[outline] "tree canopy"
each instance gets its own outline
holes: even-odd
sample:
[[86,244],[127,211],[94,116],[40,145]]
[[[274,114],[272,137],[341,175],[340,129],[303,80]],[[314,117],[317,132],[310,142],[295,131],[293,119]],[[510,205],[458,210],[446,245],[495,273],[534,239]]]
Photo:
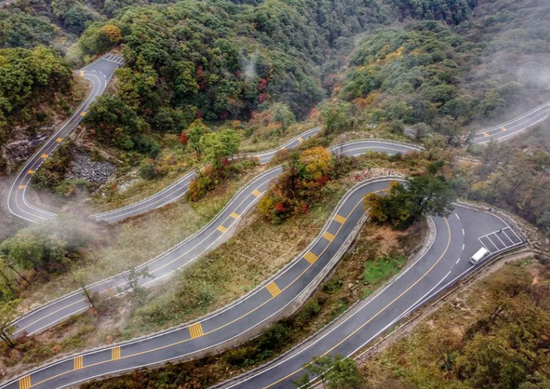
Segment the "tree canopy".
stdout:
[[407,178],[405,185],[398,182],[393,182],[387,195],[372,193],[365,196],[364,205],[365,210],[368,210],[370,218],[374,221],[389,223],[398,228],[405,228],[409,226],[421,216],[436,216],[445,217],[449,215],[453,209],[452,202],[456,200],[456,195],[448,183],[443,178],[430,175],[422,175],[422,176]]

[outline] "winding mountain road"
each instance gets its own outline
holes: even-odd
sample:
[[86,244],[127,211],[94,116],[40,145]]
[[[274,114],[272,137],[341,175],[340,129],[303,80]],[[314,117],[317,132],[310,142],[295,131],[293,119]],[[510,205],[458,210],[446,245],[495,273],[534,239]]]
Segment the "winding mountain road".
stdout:
[[476,132],[476,133],[472,141],[477,144],[483,144],[492,141],[503,141],[508,140],[514,136],[550,117],[550,103],[546,103],[523,115],[500,125],[487,129]]
[[[185,357],[198,356],[202,351],[221,349],[235,339],[246,339],[263,323],[274,318],[297,299],[309,286],[318,281],[319,274],[325,269],[364,215],[362,201],[364,194],[386,190],[393,179],[381,178],[357,186],[346,194],[316,240],[300,256],[264,284],[233,304],[194,323],[140,339],[80,354],[45,366],[8,382],[0,389],[59,388],[73,385],[93,378]],[[472,270],[467,259],[483,245],[494,254],[522,245],[523,241],[509,225],[495,215],[457,205],[455,212],[448,218],[435,218],[436,236],[433,244],[426,253],[389,285],[345,318],[328,327],[300,349],[228,386],[243,388],[288,388],[301,372],[301,366],[315,355],[339,353],[348,357],[417,306]],[[257,203],[270,184],[283,170],[278,166],[258,176],[238,192],[222,212],[196,234],[146,264],[155,278],[139,280],[143,286],[159,282],[219,245],[231,235],[243,215]],[[13,214],[31,222],[51,219],[55,215],[31,205],[25,199],[25,191],[31,177],[47,157],[78,124],[92,100],[102,93],[110,77],[122,61],[118,56],[100,59],[81,71],[83,76],[92,82],[93,92],[71,119],[30,159],[16,179],[8,199],[8,207]],[[16,336],[38,333],[90,307],[79,290],[31,312],[15,322]],[[156,208],[175,200],[185,194],[192,172],[156,195],[126,208],[94,216],[96,220],[115,221]],[[482,143],[492,139],[504,140],[550,116],[550,106],[542,106],[500,127],[480,132],[473,142]],[[352,156],[374,151],[392,154],[417,150],[415,146],[378,140],[352,142],[332,148],[332,152]],[[126,282],[121,274],[90,286],[91,291],[101,293],[115,293],[125,288]],[[320,129],[313,129],[281,147],[293,148],[307,137],[315,135]],[[258,155],[262,163],[269,162],[277,150]]]
[[[492,214],[457,205],[454,213],[447,218],[435,218],[436,237],[428,252],[408,268],[396,279],[373,298],[361,303],[352,314],[336,322],[316,335],[313,339],[280,360],[269,364],[263,368],[244,377],[238,383],[225,385],[224,388],[254,389],[281,388],[293,388],[292,381],[298,379],[304,372],[301,367],[312,360],[313,356],[321,356],[329,354],[340,354],[347,357],[351,356],[392,326],[408,313],[458,280],[474,269],[467,261],[485,242],[490,248],[492,255],[522,245],[522,240],[505,221]],[[489,239],[495,246],[488,244]]]
[[[140,267],[147,266],[149,272],[154,278],[143,279],[139,282],[146,286],[160,281],[187,265],[209,251],[214,249],[230,237],[234,226],[236,227],[242,216],[257,203],[272,181],[282,173],[282,166],[278,166],[259,175],[238,192],[220,213],[209,223],[199,231],[184,241]],[[36,334],[90,307],[88,300],[82,295],[82,291],[75,292],[36,309],[14,322],[15,330],[14,337]],[[368,151],[382,152],[393,154],[417,150],[415,146],[374,140],[353,142],[331,149],[339,154],[352,156],[362,154]],[[104,293],[116,291],[125,287],[127,282],[121,274],[92,285],[87,289],[93,293]]]
[[[205,350],[218,349],[238,338],[244,339],[252,335],[256,327],[273,318],[291,304],[316,280],[363,217],[362,201],[365,194],[386,190],[394,178],[381,178],[353,187],[342,200],[320,234],[308,248],[278,274],[237,302],[194,323],[147,337],[74,356],[45,366],[8,383],[1,389],[60,388],[73,385],[93,378],[180,358],[197,356]],[[495,244],[489,248],[493,254],[521,245],[523,240],[505,222],[494,215],[458,206],[456,212],[448,218],[435,218],[436,235],[433,244],[426,253],[376,296],[350,317],[316,337],[307,347],[241,382],[236,387],[256,389],[269,387],[288,388],[300,372],[301,366],[313,356],[333,352],[348,355],[382,331],[424,299],[435,293],[449,281],[472,269],[467,260],[482,244]],[[270,182],[262,179],[249,185],[242,203],[235,203],[243,212],[257,201],[259,196],[248,191],[264,191]],[[224,214],[223,221],[212,225],[218,232],[212,232],[217,239],[239,219]],[[265,173],[266,177],[275,178],[277,169]]]
[[18,217],[30,222],[38,222],[51,219],[57,215],[41,209],[29,203],[25,197],[27,187],[31,180],[32,176],[40,167],[48,156],[59,147],[61,143],[78,125],[87,113],[90,106],[98,96],[102,95],[115,70],[123,63],[122,57],[116,55],[108,54],[100,58],[86,67],[77,72],[79,75],[92,83],[92,89],[88,97],[60,129],[53,134],[48,140],[29,160],[24,166],[16,177],[11,187],[8,195],[7,204],[9,212]]

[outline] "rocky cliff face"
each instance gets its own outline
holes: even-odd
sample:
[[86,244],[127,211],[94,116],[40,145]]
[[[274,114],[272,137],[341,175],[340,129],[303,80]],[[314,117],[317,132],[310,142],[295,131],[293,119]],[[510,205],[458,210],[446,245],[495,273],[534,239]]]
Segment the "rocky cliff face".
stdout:
[[21,163],[29,159],[39,146],[43,144],[50,135],[54,128],[49,128],[34,135],[26,135],[18,139],[6,144],[0,148],[0,154],[2,161],[0,164],[0,175],[5,174],[10,174],[17,170]]

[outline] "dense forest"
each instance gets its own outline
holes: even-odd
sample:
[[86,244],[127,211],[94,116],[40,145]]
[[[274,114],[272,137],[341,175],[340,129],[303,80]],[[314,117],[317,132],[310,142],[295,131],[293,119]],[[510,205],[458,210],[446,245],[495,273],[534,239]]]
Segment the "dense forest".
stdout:
[[[38,46],[32,49],[17,48],[13,49],[0,49],[0,111],[0,148],[10,139],[25,132],[30,133],[36,132],[38,128],[52,118],[48,108],[58,105],[63,109],[70,110],[67,102],[71,89],[73,76],[70,67],[65,64],[58,53],[51,49],[44,46]],[[3,170],[3,161],[0,155],[0,171]]]
[[[367,25],[383,21],[382,13],[376,3],[357,1],[352,3],[340,1],[297,1],[290,3],[277,0],[269,0],[255,7],[238,5],[222,1],[198,2],[193,1],[183,2],[167,7],[128,8],[117,18],[105,23],[93,23],[84,33],[79,43],[85,54],[92,55],[103,52],[115,46],[121,46],[127,66],[118,73],[118,90],[112,101],[102,100],[94,109],[101,110],[103,104],[118,104],[136,112],[143,123],[141,134],[134,134],[142,139],[145,131],[180,133],[196,118],[203,118],[207,121],[249,118],[253,112],[274,102],[286,103],[296,115],[303,117],[326,96],[321,84],[322,65],[331,55],[341,36],[350,36],[365,29]],[[122,117],[121,128],[125,131],[135,131]],[[100,121],[89,119],[90,125],[99,125]]]
[[[550,7],[539,0],[533,0],[519,5],[515,2],[485,2],[475,9],[479,16],[454,28],[433,21],[407,24],[404,29],[396,27],[384,28],[369,35],[360,42],[350,59],[350,66],[334,89],[335,95],[366,107],[373,122],[388,121],[392,130],[400,132],[406,127],[413,127],[419,139],[431,131],[448,136],[449,144],[458,143],[458,134],[464,134],[465,127],[475,128],[487,123],[497,121],[505,115],[510,115],[546,101],[550,96],[548,83],[537,82],[536,79],[547,79],[548,56],[550,32],[545,16],[550,11]],[[528,17],[531,23],[524,23]]]

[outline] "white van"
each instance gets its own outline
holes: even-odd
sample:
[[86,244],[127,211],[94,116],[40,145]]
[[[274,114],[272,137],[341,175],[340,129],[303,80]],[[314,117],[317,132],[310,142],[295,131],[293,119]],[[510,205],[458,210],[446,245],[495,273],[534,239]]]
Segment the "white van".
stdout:
[[481,248],[470,258],[469,262],[473,265],[476,265],[479,261],[487,256],[490,252],[485,248]]

